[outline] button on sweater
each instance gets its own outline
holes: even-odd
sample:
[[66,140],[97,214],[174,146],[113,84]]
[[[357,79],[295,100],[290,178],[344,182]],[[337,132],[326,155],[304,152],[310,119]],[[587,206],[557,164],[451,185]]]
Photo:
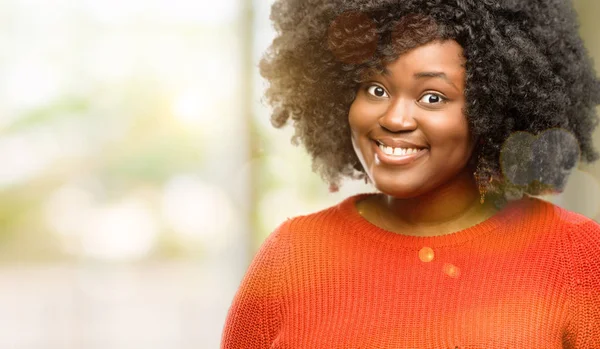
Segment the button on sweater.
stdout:
[[484,222],[464,230],[440,236],[422,237],[393,233],[371,224],[358,213],[355,203],[366,195],[358,195],[347,199],[338,205],[314,214],[289,219],[268,237],[253,260],[230,307],[223,334],[221,347],[225,349],[296,348],[392,349],[417,348],[483,349],[506,348],[559,348],[600,349],[600,226],[594,221],[541,200],[527,197],[510,203],[501,211]]

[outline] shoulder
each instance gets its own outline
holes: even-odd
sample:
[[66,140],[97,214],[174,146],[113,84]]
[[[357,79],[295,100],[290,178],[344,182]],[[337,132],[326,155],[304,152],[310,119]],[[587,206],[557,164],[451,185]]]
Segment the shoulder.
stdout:
[[570,319],[568,329],[574,347],[580,348],[597,348],[600,343],[598,339],[600,334],[600,281],[600,225],[595,221],[582,215],[554,206],[554,210],[561,223],[563,234],[561,234],[563,257],[565,264],[565,274],[568,278],[569,292],[569,309]]
[[542,206],[546,209],[544,211],[546,216],[549,217],[553,227],[564,231],[566,236],[574,243],[589,241],[599,240],[600,236],[600,224],[592,219],[576,212],[574,212],[549,202],[537,199],[533,199],[538,202],[538,205]]
[[534,197],[527,197],[520,200],[515,205],[522,219],[525,219],[533,224],[549,226],[554,230],[564,231],[568,232],[576,230],[580,227],[599,227],[598,223],[591,219],[581,214],[569,210],[545,200]]
[[564,258],[567,263],[566,270],[576,278],[585,277],[589,277],[590,271],[600,272],[600,224],[597,222],[583,215],[542,200],[536,199],[536,204],[543,208],[538,213],[544,217],[544,220],[552,231],[552,239],[558,239],[563,251]]
[[581,252],[582,249],[596,251],[600,257],[600,225],[595,221],[581,214],[569,210],[539,198],[527,197],[511,204],[514,216],[518,218],[514,221],[519,229],[532,236],[537,237],[549,244],[545,246],[553,249],[559,247],[568,259],[572,258]]
[[336,204],[313,213],[305,215],[301,215],[289,218],[276,229],[277,234],[285,236],[288,239],[301,233],[322,232],[339,229],[342,225],[349,224],[356,219],[359,214],[355,206],[356,202],[373,194],[358,194],[346,198]]
[[579,214],[562,209],[561,210],[561,219],[566,225],[566,233],[571,250],[572,253],[577,257],[587,256],[594,259],[600,266],[600,224],[597,222],[589,218]]
[[265,241],[264,245],[276,245],[278,253],[277,259],[281,261],[286,260],[288,264],[293,264],[297,258],[304,259],[307,255],[319,254],[341,244],[342,241],[348,242],[357,237],[356,231],[360,229],[360,224],[364,224],[360,215],[355,205],[358,200],[371,194],[361,194],[348,197],[333,205],[310,214],[295,216],[288,219],[279,225]]

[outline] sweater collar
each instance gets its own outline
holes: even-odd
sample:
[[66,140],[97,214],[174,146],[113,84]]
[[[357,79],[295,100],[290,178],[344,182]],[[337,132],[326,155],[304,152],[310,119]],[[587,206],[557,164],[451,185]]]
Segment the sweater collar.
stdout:
[[425,237],[401,234],[389,231],[381,228],[373,224],[360,215],[356,207],[357,202],[375,194],[361,194],[350,197],[338,204],[338,210],[345,220],[351,227],[354,232],[368,238],[380,243],[401,247],[418,249],[424,246],[437,247],[456,245],[472,240],[482,235],[493,232],[500,227],[507,226],[520,214],[524,214],[525,210],[534,207],[534,203],[541,200],[529,197],[525,197],[519,200],[509,202],[504,208],[488,219],[466,229],[447,234],[436,236],[427,236]]

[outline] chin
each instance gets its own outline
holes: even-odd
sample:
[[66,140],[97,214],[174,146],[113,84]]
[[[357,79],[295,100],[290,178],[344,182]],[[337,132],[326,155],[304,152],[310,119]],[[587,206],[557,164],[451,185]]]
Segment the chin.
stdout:
[[392,197],[406,199],[417,197],[423,194],[427,191],[427,185],[428,180],[421,174],[420,178],[416,178],[411,174],[384,170],[377,168],[373,168],[369,171],[368,176],[372,184],[379,192]]
[[374,187],[380,192],[388,196],[400,199],[408,199],[417,197],[425,193],[421,188],[417,188],[405,184],[399,185],[396,183],[382,183],[374,182]]

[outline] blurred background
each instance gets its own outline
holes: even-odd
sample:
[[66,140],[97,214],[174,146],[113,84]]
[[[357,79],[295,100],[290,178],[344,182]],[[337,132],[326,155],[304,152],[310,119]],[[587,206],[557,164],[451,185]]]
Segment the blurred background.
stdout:
[[[268,109],[260,102],[264,85],[255,66],[274,35],[268,19],[271,1],[231,0],[210,1],[202,0],[0,0],[0,237],[0,349],[99,349],[218,348],[228,306],[250,261],[263,239],[287,217],[308,213],[336,203],[351,194],[373,190],[362,183],[347,182],[338,193],[330,194],[326,185],[311,171],[310,161],[301,148],[290,145],[291,129],[275,130],[270,126]],[[576,169],[564,194],[551,198],[552,202],[600,220],[600,164]],[[577,0],[582,35],[592,55],[600,61],[599,10],[592,0]]]

